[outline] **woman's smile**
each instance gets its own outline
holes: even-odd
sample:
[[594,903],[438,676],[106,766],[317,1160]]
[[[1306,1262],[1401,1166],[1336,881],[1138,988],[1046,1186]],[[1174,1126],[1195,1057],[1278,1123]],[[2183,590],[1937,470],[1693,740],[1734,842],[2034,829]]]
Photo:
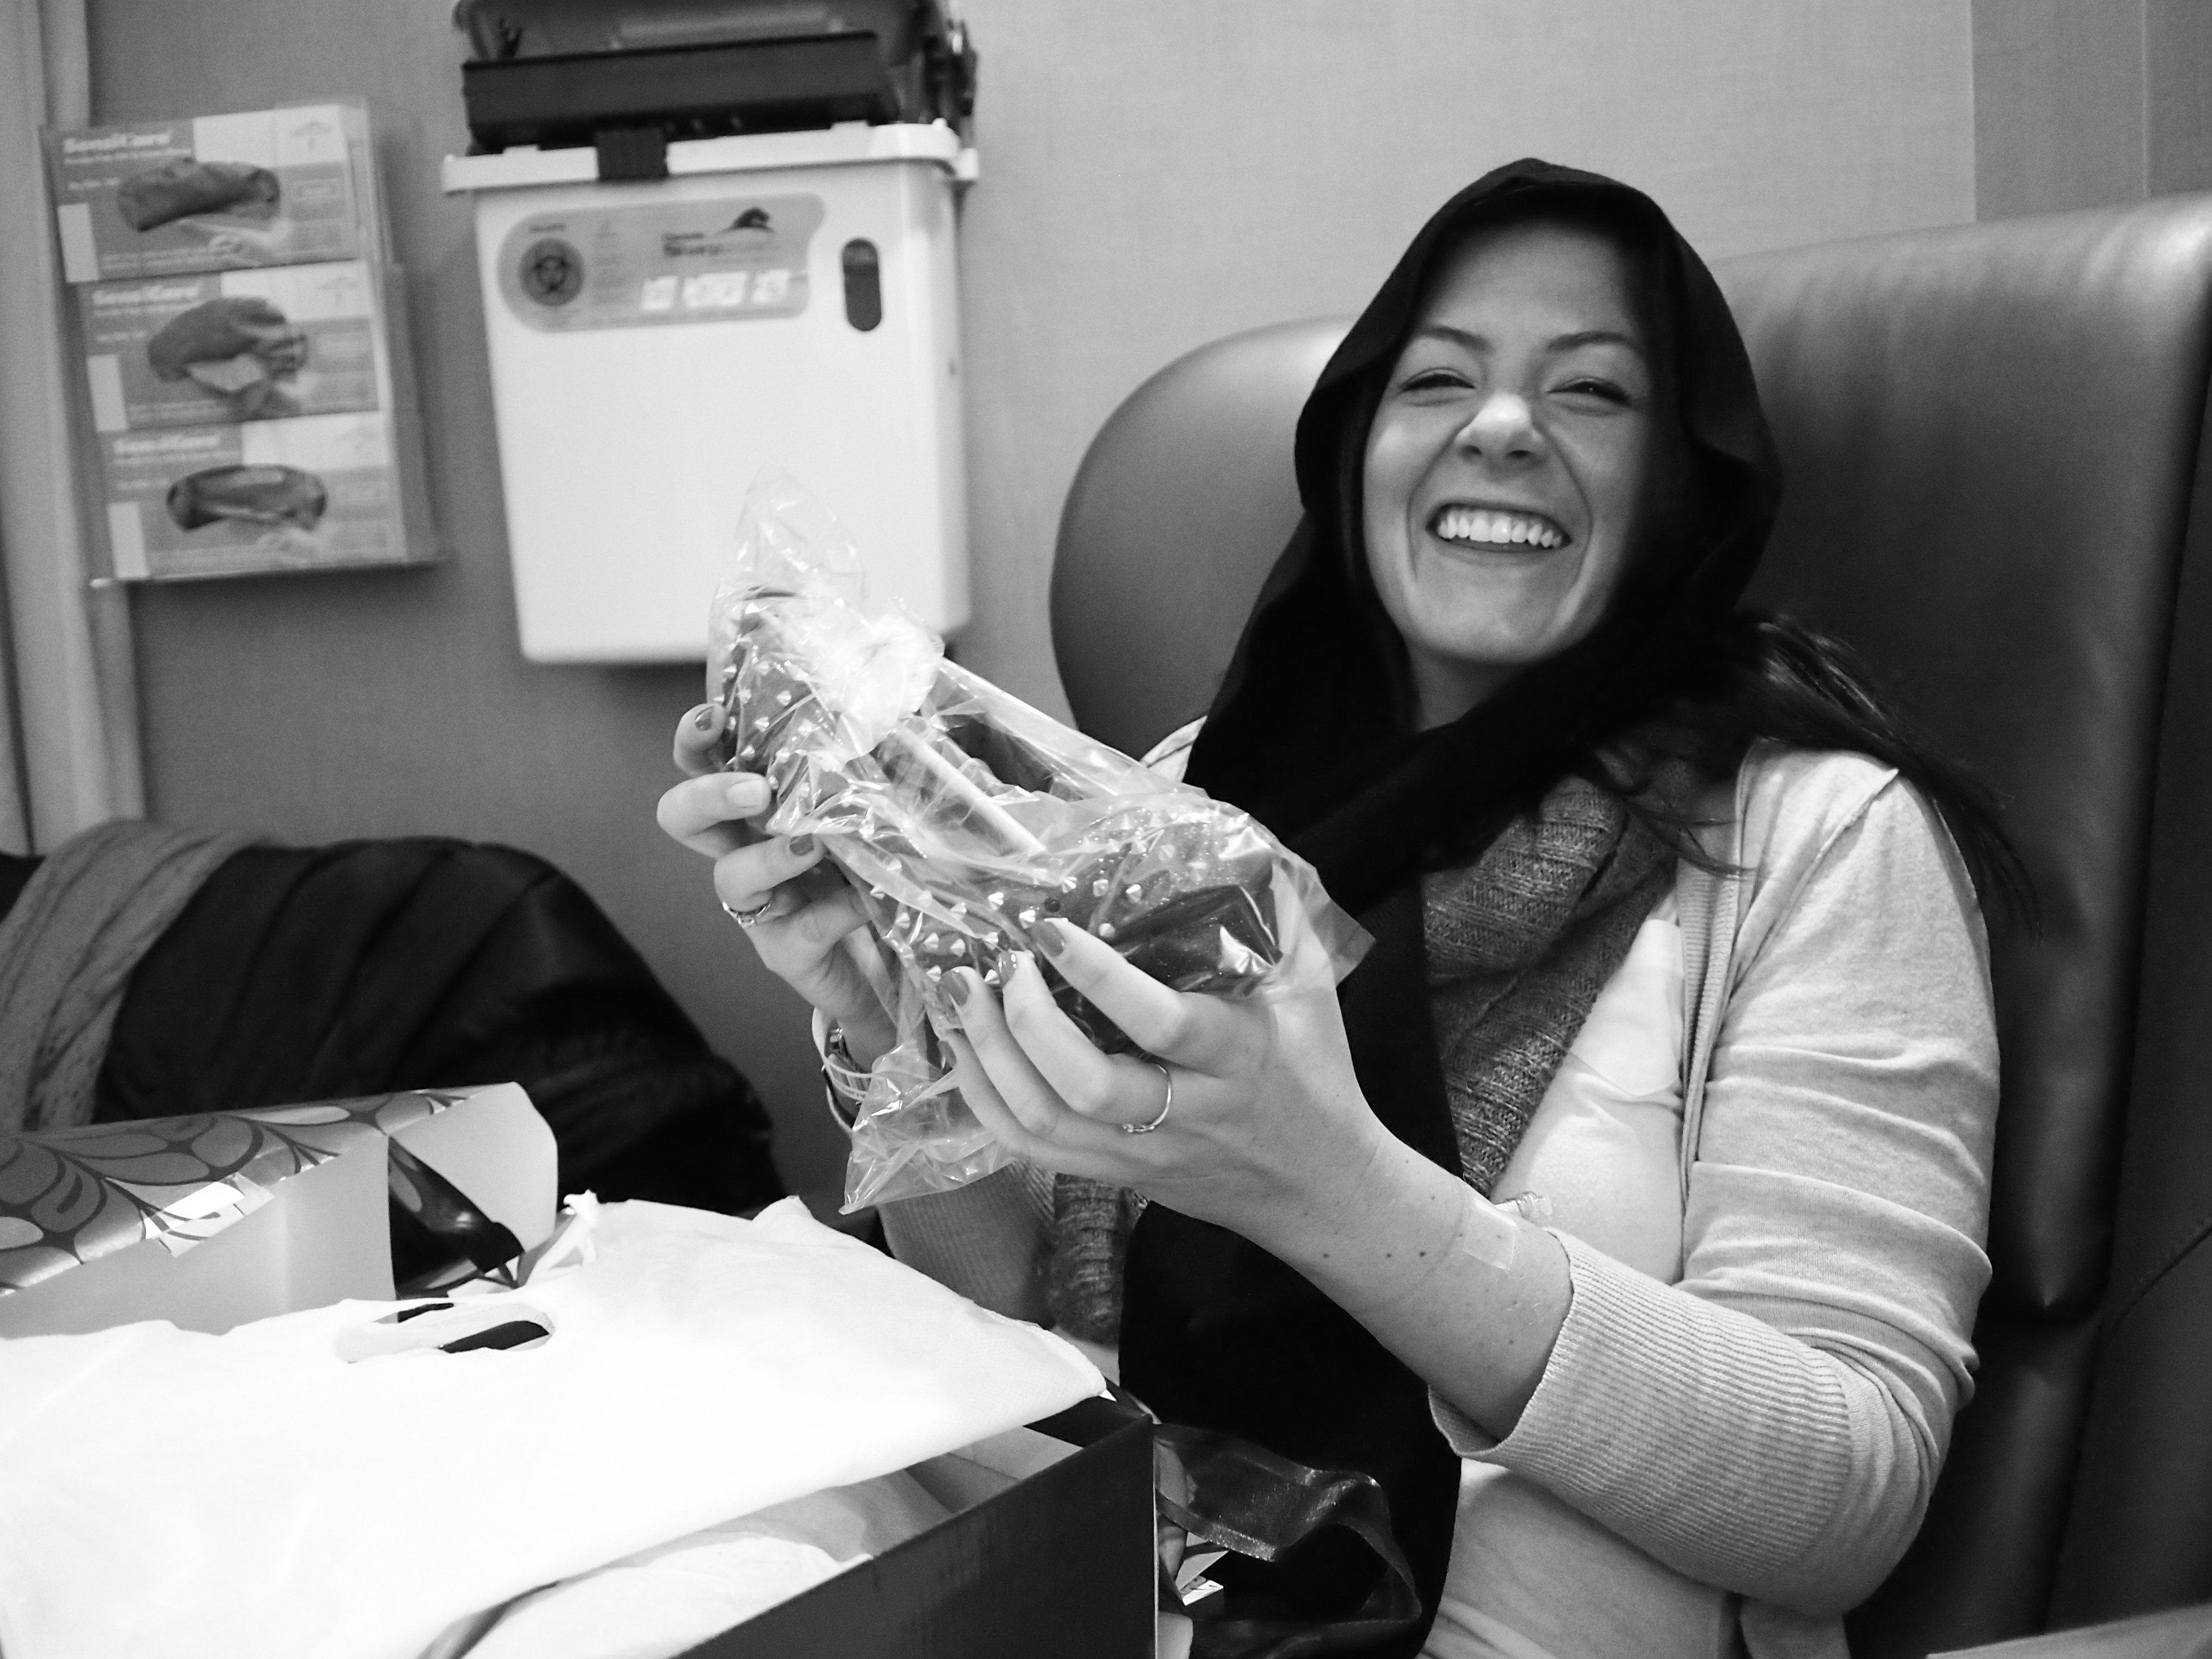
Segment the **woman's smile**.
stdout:
[[1498,507],[1451,502],[1437,508],[1430,517],[1429,530],[1433,537],[1455,548],[1499,550],[1525,548],[1533,552],[1550,551],[1565,546],[1571,538],[1558,523],[1543,514]]

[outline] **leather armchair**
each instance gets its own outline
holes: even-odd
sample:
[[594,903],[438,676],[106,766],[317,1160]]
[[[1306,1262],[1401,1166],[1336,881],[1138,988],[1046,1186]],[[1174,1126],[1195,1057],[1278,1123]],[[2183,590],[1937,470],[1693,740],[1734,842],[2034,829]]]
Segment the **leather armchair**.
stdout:
[[[2212,196],[1872,239],[1738,259],[1717,269],[1745,331],[1787,468],[1783,516],[1753,598],[1850,641],[1921,727],[1996,786],[2040,893],[2041,931],[2002,925],[1992,940],[2005,1073],[1990,1243],[1996,1278],[1978,1314],[1979,1377],[1917,1543],[1850,1625],[1856,1653],[1908,1656],[2212,1599],[2212,475],[2205,416],[2212,347]],[[1205,708],[1257,587],[1298,514],[1289,454],[1297,410],[1345,325],[1322,320],[1267,328],[1202,347],[1134,392],[1096,438],[1070,493],[1060,529],[1051,612],[1063,682],[1085,729],[1136,751]]]

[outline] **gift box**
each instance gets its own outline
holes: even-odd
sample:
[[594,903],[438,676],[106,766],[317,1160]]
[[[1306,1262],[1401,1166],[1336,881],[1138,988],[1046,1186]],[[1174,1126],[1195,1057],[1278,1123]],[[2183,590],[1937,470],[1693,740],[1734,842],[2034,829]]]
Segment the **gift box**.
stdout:
[[[141,1356],[0,1342],[0,1391],[34,1416],[62,1403],[113,1431],[50,1421],[40,1441],[0,1447],[0,1535],[54,1541],[79,1511],[112,1515],[100,1492],[132,1477],[158,1441],[174,1474],[186,1457],[169,1427],[89,1401],[87,1387],[127,1400],[149,1390],[186,1421],[211,1380],[179,1368],[179,1338],[142,1320],[249,1339],[282,1364],[279,1313],[348,1332],[392,1304],[392,1282],[385,1217],[393,1175],[428,1168],[477,1203],[543,1270],[557,1270],[577,1221],[549,1242],[553,1144],[520,1089],[506,1085],[0,1136],[0,1337],[56,1336],[128,1346]],[[1139,1412],[1103,1396],[908,1466],[904,1473],[946,1511],[944,1518],[690,1649],[701,1659],[835,1651],[854,1659],[936,1659],[994,1651],[1130,1658],[1152,1651],[1155,1584],[1151,1424]],[[320,1395],[253,1376],[251,1364],[215,1391],[233,1407],[208,1434],[245,1450],[276,1437],[305,1458],[377,1457],[338,1367]],[[745,1239],[749,1224],[656,1206],[616,1206],[641,1212],[666,1259],[640,1267],[645,1279],[601,1296],[653,1341],[648,1283],[680,1299],[689,1260],[670,1238]],[[205,1554],[230,1528],[196,1538],[191,1510],[141,1528],[152,1549],[123,1577],[145,1591],[167,1571],[204,1597],[219,1572]],[[64,1610],[40,1609],[38,1572],[18,1584],[0,1571],[1,1636],[39,1659],[91,1603],[71,1594]],[[778,1207],[780,1248],[846,1262],[854,1291],[903,1270],[813,1224],[794,1203]],[[259,1553],[259,1614],[231,1629],[193,1621],[190,1641],[171,1630],[173,1651],[296,1651],[263,1641],[284,1586]],[[526,1275],[512,1292],[478,1282],[447,1292],[461,1309],[528,1301],[579,1332],[600,1314]],[[665,1479],[631,1458],[590,1459],[545,1463],[558,1492],[595,1476],[653,1492]],[[419,1634],[394,1659],[452,1659],[487,1637],[504,1604],[459,1619],[425,1650]],[[483,1384],[514,1413],[532,1410],[534,1355],[463,1357],[465,1362],[521,1369]],[[635,1432],[700,1455],[687,1411],[648,1413]],[[463,1459],[419,1424],[395,1437],[400,1468],[433,1453],[448,1473]],[[343,1432],[289,1441],[275,1419],[286,1410],[310,1423],[326,1407]],[[92,1580],[120,1528],[85,1547],[53,1543]],[[436,1387],[438,1360],[415,1356],[367,1363],[400,1365],[397,1378]],[[241,1524],[277,1500],[267,1481],[237,1492]],[[895,1395],[920,1421],[954,1408],[902,1386]],[[50,1488],[48,1463],[70,1470],[58,1510],[35,1495]],[[868,1374],[833,1354],[805,1359],[836,1378]],[[994,1370],[969,1376],[958,1398],[981,1398],[1002,1381]],[[641,1373],[683,1391],[674,1370],[648,1352]],[[176,1605],[166,1592],[144,1600],[143,1615],[161,1624]],[[862,1315],[854,1343],[879,1340],[885,1322]],[[717,1433],[748,1416],[722,1395]],[[26,1381],[21,1366],[52,1370],[61,1392]],[[489,1416],[476,1441],[523,1432]],[[617,1390],[586,1395],[595,1411],[618,1411]],[[774,1280],[765,1279],[739,1305],[776,1299]],[[789,1350],[740,1344],[736,1357]],[[333,1558],[359,1564],[365,1542]],[[326,1525],[352,1506],[320,1510]],[[1035,1393],[1036,1376],[1005,1386]]]
[[512,1255],[540,1243],[552,1231],[556,1179],[554,1138],[519,1085],[505,1085],[0,1135],[0,1338],[85,1334],[143,1320],[166,1320],[184,1329],[220,1334],[244,1322],[352,1299],[390,1299],[394,1293],[389,1196],[441,1180],[513,1241]]
[[377,252],[374,185],[367,112],[357,104],[330,103],[51,133],[47,138],[47,160],[65,277],[71,283],[363,257]]
[[[251,1472],[258,1447],[290,1444],[294,1463],[384,1460],[340,1364],[316,1391],[256,1376],[252,1354],[228,1383],[191,1370],[191,1341],[144,1321],[251,1340],[270,1364],[286,1364],[277,1329],[302,1318],[343,1334],[392,1306],[387,1195],[435,1177],[475,1205],[542,1269],[557,1271],[570,1232],[552,1237],[553,1143],[522,1090],[499,1085],[0,1136],[0,1338],[68,1338],[72,1346],[0,1341],[0,1392],[46,1426],[36,1440],[0,1444],[0,1536],[57,1548],[92,1583],[125,1527],[75,1531],[85,1515],[114,1516],[101,1492],[142,1478],[156,1444],[173,1478],[191,1460],[179,1424],[206,1423],[191,1455]],[[947,1512],[944,1518],[690,1649],[701,1659],[833,1651],[857,1659],[937,1659],[998,1651],[1133,1659],[1152,1650],[1155,1589],[1151,1425],[1139,1412],[1097,1398],[908,1466],[904,1472]],[[146,1546],[117,1581],[139,1587],[115,1616],[163,1626],[171,1651],[251,1655],[300,1650],[266,1628],[284,1598],[284,1577],[257,1550],[256,1612],[234,1626],[194,1619],[184,1632],[168,1624],[186,1583],[204,1598],[228,1524],[207,1531],[206,1504],[239,1502],[239,1525],[266,1524],[279,1480],[265,1478],[135,1529]],[[568,1302],[527,1275],[513,1291],[478,1280],[441,1293],[460,1310],[530,1302],[575,1334],[621,1310],[652,1343],[654,1296],[682,1297],[690,1260],[672,1239],[744,1240],[754,1224],[653,1206],[614,1206],[641,1213],[661,1255],[599,1298]],[[99,1596],[42,1607],[44,1575],[0,1572],[0,1638],[33,1659],[62,1651]],[[537,1355],[446,1355],[486,1374],[472,1443],[538,1434],[498,1419],[544,1407]],[[759,1224],[787,1250],[845,1262],[854,1293],[904,1271],[811,1222],[793,1201]],[[572,1464],[539,1447],[515,1467],[564,1490],[592,1479],[650,1493],[678,1480],[624,1456],[594,1460],[557,1436]],[[643,1413],[635,1434],[696,1462],[710,1420],[681,1410]],[[391,1659],[452,1659],[486,1637],[504,1604],[459,1620],[426,1650],[418,1634]],[[447,1474],[467,1460],[425,1420],[395,1434],[388,1450],[403,1471],[428,1456]],[[1002,1384],[973,1365],[961,1387],[893,1391],[919,1424]],[[417,1355],[365,1361],[407,1385],[437,1386],[440,1360]],[[713,1376],[716,1431],[746,1420],[747,1389]],[[678,1367],[647,1352],[633,1369],[683,1394]],[[834,1353],[793,1359],[841,1378],[870,1374]],[[620,1389],[586,1392],[587,1417],[622,1412]],[[95,1404],[98,1398],[162,1400],[169,1416]],[[862,1313],[851,1339],[857,1356],[886,1322]],[[780,1294],[767,1278],[732,1304],[750,1307]],[[414,1528],[362,1522],[374,1536],[405,1543]],[[382,1651],[354,1630],[331,1652]],[[349,1504],[316,1506],[318,1525],[340,1524]],[[733,1357],[789,1352],[787,1345],[739,1345]],[[361,1540],[330,1558],[359,1565],[368,1547]],[[1006,1323],[966,1308],[984,1338]],[[195,1415],[212,1383],[225,1413]],[[950,1320],[964,1305],[933,1286]],[[482,1468],[467,1490],[483,1499]],[[327,1411],[332,1432],[309,1428]]]
[[382,334],[374,277],[366,261],[348,262],[82,285],[76,290],[93,424],[101,433],[371,410],[385,405]]
[[[985,1313],[783,1203],[750,1223],[661,1206],[578,1201],[511,1290],[465,1285],[425,1306],[343,1301],[203,1337],[150,1323],[0,1345],[0,1401],[8,1420],[39,1431],[0,1437],[0,1639],[23,1659],[161,1649],[185,1659],[271,1659],[311,1650],[337,1659],[447,1659],[480,1644],[535,1655],[692,1650],[721,1659],[795,1652],[917,1656],[1039,1651],[1133,1656],[1150,1651],[1154,1586],[1150,1423],[1102,1396],[1097,1372],[1050,1337]],[[653,1646],[559,1601],[569,1581],[735,1515],[882,1476],[926,1493],[942,1513],[810,1588],[730,1628],[687,1617],[678,1642]],[[538,1343],[398,1352],[356,1338],[418,1333],[459,1316],[539,1322]],[[551,1595],[553,1642],[499,1631],[521,1603]],[[181,1505],[138,1503],[154,1468]]]
[[100,448],[112,574],[123,580],[212,576],[410,562],[432,555],[414,469],[402,460],[411,434],[410,410],[395,410],[106,434]]

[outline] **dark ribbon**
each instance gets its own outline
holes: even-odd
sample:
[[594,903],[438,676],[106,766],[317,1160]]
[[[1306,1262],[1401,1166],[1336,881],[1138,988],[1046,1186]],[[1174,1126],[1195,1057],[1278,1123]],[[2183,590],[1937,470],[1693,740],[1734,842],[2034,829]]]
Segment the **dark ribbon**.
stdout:
[[1295,1551],[1336,1529],[1370,1551],[1380,1570],[1362,1603],[1342,1618],[1322,1620],[1271,1614],[1238,1595],[1230,1606],[1209,1598],[1194,1608],[1194,1659],[1292,1659],[1297,1656],[1357,1651],[1405,1634],[1420,1620],[1421,1605],[1411,1573],[1391,1534],[1388,1503],[1377,1482],[1359,1473],[1313,1469],[1228,1435],[1183,1426],[1166,1425],[1155,1431],[1155,1455],[1162,1474],[1158,1498],[1162,1513],[1194,1539],[1217,1545],[1264,1565],[1280,1565]]
[[[1426,1383],[1293,1268],[1235,1233],[1152,1203],[1136,1223],[1127,1259],[1121,1358],[1123,1383],[1167,1423],[1237,1435],[1314,1468],[1361,1471],[1375,1479],[1386,1499],[1387,1526],[1401,1550],[1422,1609],[1433,1614],[1449,1564],[1461,1462],[1431,1419]],[[1428,1008],[1419,883],[1408,883],[1359,916],[1377,944],[1340,989],[1357,1073],[1364,1093],[1389,1131],[1443,1167],[1457,1171],[1458,1160]],[[1429,1620],[1419,1612],[1396,1630],[1380,1630],[1361,1613],[1387,1570],[1354,1535],[1330,1528],[1280,1552],[1273,1562],[1232,1558],[1212,1571],[1231,1596],[1230,1615],[1325,1626],[1358,1623],[1361,1650],[1391,1656],[1418,1654]]]

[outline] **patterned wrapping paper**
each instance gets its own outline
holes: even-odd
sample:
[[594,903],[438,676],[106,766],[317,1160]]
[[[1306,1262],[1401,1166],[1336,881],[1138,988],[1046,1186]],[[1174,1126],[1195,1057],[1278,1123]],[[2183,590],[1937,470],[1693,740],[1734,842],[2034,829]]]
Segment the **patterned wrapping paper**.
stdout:
[[0,1297],[29,1287],[74,1267],[150,1240],[179,1255],[266,1204],[275,1185],[380,1136],[388,1136],[468,1098],[467,1093],[420,1091],[355,1099],[0,1135]]

